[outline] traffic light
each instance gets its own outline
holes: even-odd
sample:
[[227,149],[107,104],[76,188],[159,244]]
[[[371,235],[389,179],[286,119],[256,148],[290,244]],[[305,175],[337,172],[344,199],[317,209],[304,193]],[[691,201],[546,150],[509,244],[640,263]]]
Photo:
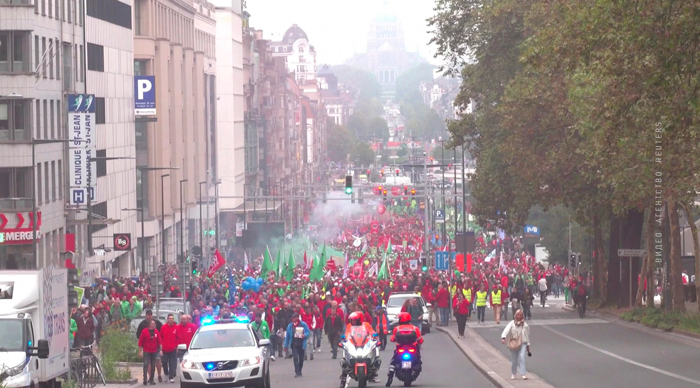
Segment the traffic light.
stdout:
[[400,171],[401,170],[397,169],[394,171],[396,172],[396,176],[398,176],[400,172]]
[[408,194],[408,190],[407,186],[404,186],[404,195],[407,195]]
[[347,175],[345,179],[345,193],[349,195],[353,193],[352,180],[352,176],[348,175]]
[[380,172],[380,178],[383,178],[384,176],[384,172],[382,169]]
[[77,308],[81,302],[78,299],[78,294],[74,287],[78,285],[79,278],[78,275],[78,269],[68,269],[67,279],[68,297],[68,308]]
[[386,200],[387,197],[387,191],[385,188],[383,191],[383,195]]
[[370,175],[371,174],[371,170],[369,169],[366,170],[367,175]]
[[193,275],[196,275],[197,271],[197,262],[196,260],[192,260],[191,264],[192,272]]
[[214,236],[216,233],[217,232],[213,229],[211,230],[204,230],[204,235]]
[[414,196],[415,196],[416,192],[416,190],[414,189],[411,190],[411,195]]
[[425,272],[427,271],[427,266],[424,265],[422,268],[422,271]]
[[575,269],[577,266],[577,255],[573,253],[570,256],[570,268]]

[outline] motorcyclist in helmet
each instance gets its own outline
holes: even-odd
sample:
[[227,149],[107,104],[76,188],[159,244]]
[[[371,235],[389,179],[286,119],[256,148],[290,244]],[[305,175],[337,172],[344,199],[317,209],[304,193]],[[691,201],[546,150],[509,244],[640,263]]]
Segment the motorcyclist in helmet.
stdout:
[[[411,331],[415,332],[416,336],[417,351],[420,352],[420,345],[423,344],[423,339],[420,332],[419,328],[411,324],[411,317],[409,313],[405,312],[398,313],[398,325],[393,329],[391,337],[391,342],[396,342],[396,333],[401,332]],[[390,387],[393,380],[394,375],[395,361],[395,357],[392,357],[392,361],[389,368],[388,377],[386,387]]]
[[[353,328],[362,327],[362,330],[365,330],[369,336],[374,337],[378,337],[376,333],[369,322],[363,322],[363,314],[360,312],[352,312],[348,317],[348,323],[346,327],[346,331],[342,338],[345,339],[352,337]],[[341,387],[345,387],[347,378],[347,376],[345,373],[341,373]],[[378,382],[375,375],[370,378],[370,382]]]

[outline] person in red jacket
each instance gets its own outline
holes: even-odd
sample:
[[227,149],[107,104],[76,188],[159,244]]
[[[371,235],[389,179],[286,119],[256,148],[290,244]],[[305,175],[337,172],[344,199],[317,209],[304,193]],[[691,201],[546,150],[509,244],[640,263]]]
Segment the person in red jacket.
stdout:
[[453,307],[458,327],[458,338],[464,338],[464,334],[467,318],[469,313],[470,303],[464,296],[462,292],[457,292],[455,301]]
[[[197,331],[197,326],[191,323],[191,315],[184,315],[179,319],[181,319],[180,324],[176,326],[178,331],[177,333],[178,345],[183,344],[189,349],[190,344],[195,332]],[[178,351],[178,357],[180,360],[186,351]]]
[[435,301],[437,305],[440,317],[440,322],[439,326],[448,326],[448,322],[450,309],[450,296],[449,292],[445,286],[442,284],[438,286],[438,290],[435,296]]
[[[310,309],[306,310],[302,309],[300,313],[301,320],[306,323],[310,331],[312,326],[314,316]],[[306,340],[307,342],[307,347],[308,351],[305,355],[304,360],[314,360],[313,347],[314,343],[313,339],[313,335],[309,335]],[[308,357],[310,352],[310,358]]]
[[178,328],[174,321],[174,314],[168,314],[166,324],[162,326],[161,330],[162,352],[162,359],[163,371],[167,376],[171,384],[174,383],[174,379],[177,368],[177,351],[176,353],[178,342]]
[[151,321],[147,329],[142,331],[138,342],[139,352],[139,356],[143,357],[143,384],[155,385],[154,379],[156,358],[157,353],[162,355],[162,349],[161,335],[156,329],[155,319]]
[[435,299],[435,295],[431,284],[429,279],[426,279],[425,284],[421,292],[421,296],[422,296],[426,304],[429,304],[428,309],[428,320],[431,327],[433,323],[433,317],[434,315],[437,321],[438,317],[436,312]]

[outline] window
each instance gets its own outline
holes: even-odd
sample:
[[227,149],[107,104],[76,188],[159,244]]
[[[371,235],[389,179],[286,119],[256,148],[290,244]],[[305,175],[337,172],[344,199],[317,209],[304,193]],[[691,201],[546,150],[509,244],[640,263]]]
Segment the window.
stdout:
[[[96,171],[97,177],[102,177],[107,175],[107,161],[105,160],[99,160],[95,162],[96,167]],[[103,158],[107,156],[106,154],[106,150],[97,150],[96,153],[96,157],[101,158]]]
[[54,51],[53,42],[50,38],[48,44],[49,45],[48,58],[49,78],[52,79],[54,78],[54,68],[53,66],[54,62],[53,53]]
[[43,100],[43,117],[42,115],[43,121],[43,126],[44,132],[43,136],[44,140],[49,138],[48,130],[49,126],[48,117],[49,117],[48,113],[48,109],[47,100]]
[[56,138],[66,138],[62,135],[64,134],[62,124],[63,124],[62,117],[61,100],[56,100],[56,110],[57,114],[56,127],[56,134],[57,132]]
[[95,104],[96,116],[96,124],[105,124],[106,120],[105,107],[105,98],[101,97],[96,97],[95,100],[96,106]]
[[[107,202],[103,202],[91,205],[91,212],[90,216],[91,216],[93,220],[104,220],[108,218],[107,211]],[[91,234],[101,230],[107,228],[107,224],[103,224],[95,225],[94,222],[89,232]]]
[[73,69],[72,62],[73,64],[72,45],[69,43],[63,43],[63,76],[64,90],[68,91],[72,91],[72,73]]
[[48,17],[53,18],[53,0],[47,0],[48,2]]
[[36,182],[37,186],[36,197],[37,204],[41,205],[43,203],[42,178],[42,165],[43,164],[39,163],[36,165],[36,169],[37,177]]
[[132,29],[132,11],[130,6],[117,0],[87,0],[87,15],[128,29]]
[[0,141],[23,141],[30,140],[31,120],[31,100],[0,100]]
[[55,65],[56,79],[60,79],[61,78],[60,73],[60,51],[59,47],[61,47],[58,39],[57,38],[54,42],[54,47],[56,59],[55,57]]
[[34,0],[37,1],[41,1],[41,11],[42,15],[46,15],[46,0]]
[[45,179],[44,186],[44,196],[46,200],[47,204],[50,200],[50,189],[49,185],[50,181],[49,170],[49,163],[45,161],[44,166],[44,175]]
[[55,167],[55,163],[53,160],[51,163],[51,193],[51,201],[56,201],[57,197],[56,184],[56,175],[57,173]]
[[49,100],[50,114],[49,118],[50,126],[50,138],[56,138],[55,133],[55,107],[54,100]]
[[141,12],[142,0],[135,0],[134,5],[134,34],[138,36],[142,35],[141,24]]
[[87,45],[88,70],[104,72],[104,48],[102,45],[98,45],[89,43]]
[[136,151],[148,151],[148,142],[147,123],[142,121],[135,122]]
[[85,78],[85,53],[83,45],[80,45],[79,48],[80,55],[79,72],[79,82],[84,82]]
[[45,37],[42,37],[42,41],[41,54],[42,58],[41,65],[41,73],[43,77],[43,78],[47,78],[46,65],[46,61],[44,57],[46,52],[47,52],[46,39]]
[[31,51],[30,44],[30,32],[26,31],[0,31],[0,73],[5,72],[15,73],[20,72],[30,72]]
[[66,0],[60,0],[61,4],[60,10],[61,16],[61,20],[64,21],[66,20],[65,8],[66,6]]
[[134,75],[137,76],[148,75],[147,71],[147,67],[148,61],[146,60],[134,60]]
[[[31,167],[24,168],[0,168],[0,208],[31,208]],[[2,201],[9,198],[14,198],[10,201]],[[16,200],[20,198],[25,200]]]
[[36,71],[38,70],[38,66],[40,62],[41,58],[40,53],[40,43],[39,36],[35,34],[34,41],[34,48],[35,54],[34,52],[35,57],[34,66],[33,70]]
[[41,101],[37,99],[36,101],[35,99],[35,122],[36,132],[34,136],[36,138],[41,138]]
[[58,179],[58,199],[61,200],[63,199],[63,170],[62,161],[58,159],[58,169],[57,173]]
[[67,11],[66,9],[67,17],[67,22],[70,23],[72,22],[72,14],[73,4],[72,4],[74,0],[67,0]]

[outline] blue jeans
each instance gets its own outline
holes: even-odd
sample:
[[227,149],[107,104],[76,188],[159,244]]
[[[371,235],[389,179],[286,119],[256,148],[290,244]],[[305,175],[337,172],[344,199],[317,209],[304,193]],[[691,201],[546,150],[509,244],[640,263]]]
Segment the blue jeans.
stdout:
[[292,351],[295,371],[296,376],[297,375],[301,375],[304,362],[305,351],[306,350],[300,347],[292,347]]
[[322,330],[323,329],[319,328],[317,329],[313,329],[312,332],[314,340],[314,349],[319,349],[321,348],[322,334]]
[[450,309],[448,308],[439,307],[438,309],[439,309],[441,324],[443,326],[447,326],[449,321],[449,315]]
[[519,350],[510,350],[511,354],[511,374],[516,375],[519,363],[522,377],[526,375],[526,363],[525,359],[527,352],[526,348],[526,344],[523,343]]
[[418,320],[420,321],[411,321],[411,324],[419,329],[421,333],[423,333],[422,322],[422,320]]

